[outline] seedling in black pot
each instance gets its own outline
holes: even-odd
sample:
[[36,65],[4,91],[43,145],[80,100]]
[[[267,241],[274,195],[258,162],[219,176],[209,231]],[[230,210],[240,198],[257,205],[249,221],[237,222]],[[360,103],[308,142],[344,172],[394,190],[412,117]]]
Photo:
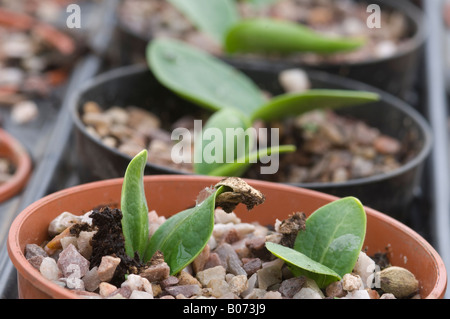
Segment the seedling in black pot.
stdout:
[[[147,58],[150,69],[161,83],[180,96],[204,108],[214,112],[204,127],[204,131],[210,128],[218,129],[223,137],[219,158],[213,162],[204,158],[205,148],[209,146],[208,140],[202,135],[202,140],[196,140],[194,151],[196,158],[202,158],[194,162],[195,173],[216,176],[241,176],[256,159],[273,154],[295,151],[295,146],[289,145],[261,147],[256,150],[251,147],[256,143],[255,136],[245,133],[252,126],[256,120],[263,120],[268,122],[302,114],[317,109],[330,109],[362,104],[379,100],[378,94],[364,91],[318,89],[311,89],[301,93],[286,93],[267,99],[255,83],[243,73],[215,57],[180,41],[171,39],[158,39],[150,42],[147,48]],[[226,129],[232,129],[241,133],[235,140],[227,139]],[[238,156],[236,148],[240,142],[245,143],[246,148],[243,155]],[[227,152],[233,152],[231,156],[227,156]],[[230,157],[235,159],[229,162]]]

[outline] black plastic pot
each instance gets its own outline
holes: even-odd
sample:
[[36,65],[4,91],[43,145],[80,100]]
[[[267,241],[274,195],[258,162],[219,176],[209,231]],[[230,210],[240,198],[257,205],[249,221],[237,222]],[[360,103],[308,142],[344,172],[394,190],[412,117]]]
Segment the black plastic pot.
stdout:
[[[423,166],[432,146],[432,138],[429,126],[419,113],[403,101],[377,89],[355,81],[316,71],[310,71],[309,75],[314,87],[375,91],[382,96],[379,102],[342,109],[340,113],[349,115],[364,120],[370,125],[378,128],[384,133],[402,140],[410,141],[409,149],[415,154],[412,159],[400,168],[386,174],[353,180],[343,183],[318,183],[294,184],[298,186],[318,190],[338,196],[356,196],[366,205],[388,213],[398,219],[406,222],[408,207],[414,197],[414,192],[419,185]],[[96,101],[102,106],[122,106],[133,105],[141,107],[163,116],[162,121],[168,127],[177,119],[186,114],[205,116],[205,111],[198,107],[183,100],[159,84],[145,65],[134,65],[107,72],[88,82],[75,96],[72,107],[72,113],[75,124],[76,144],[80,177],[83,182],[123,176],[131,157],[103,144],[100,140],[90,135],[80,118],[81,106],[88,101]],[[277,72],[267,68],[263,70],[249,68],[242,70],[262,88],[275,94],[281,93],[282,89],[278,82]],[[148,163],[145,174],[186,174],[174,169]]]
[[[327,63],[323,63],[319,65],[312,65],[292,61],[287,58],[271,59],[260,58],[253,56],[251,58],[222,56],[225,61],[244,66],[249,65],[257,66],[268,63],[273,67],[280,70],[292,67],[320,70],[330,73],[357,80],[379,88],[398,97],[408,100],[410,91],[416,82],[417,78],[418,65],[422,57],[426,34],[423,11],[407,0],[356,0],[370,4],[378,4],[382,10],[403,12],[406,16],[409,30],[409,38],[402,49],[391,56],[384,58],[369,59],[363,62]],[[143,36],[128,27],[119,19],[117,33],[120,44],[121,42],[120,57],[122,63],[128,64],[145,59],[145,47],[152,38]]]

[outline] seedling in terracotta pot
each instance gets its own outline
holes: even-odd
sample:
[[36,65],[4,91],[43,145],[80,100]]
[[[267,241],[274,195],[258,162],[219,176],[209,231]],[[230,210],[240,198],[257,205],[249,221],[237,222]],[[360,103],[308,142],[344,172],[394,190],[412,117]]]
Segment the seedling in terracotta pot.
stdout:
[[[146,162],[147,151],[143,150],[129,164],[122,184],[121,201],[121,210],[102,209],[91,211],[82,218],[66,219],[64,227],[60,227],[59,234],[46,244],[46,251],[56,252],[61,249],[56,262],[36,245],[27,246],[27,258],[33,263],[40,261],[39,269],[44,277],[62,282],[75,293],[89,297],[121,298],[126,295],[132,298],[165,298],[169,295],[191,297],[207,296],[212,297],[268,298],[272,297],[302,299],[327,296],[351,299],[367,299],[378,296],[375,288],[386,294],[385,298],[394,294],[400,298],[409,297],[417,292],[419,287],[414,275],[404,268],[387,266],[383,271],[377,271],[375,262],[361,251],[366,232],[366,212],[357,198],[349,197],[335,200],[319,208],[308,217],[302,213],[295,213],[285,220],[275,222],[275,231],[270,231],[262,225],[241,223],[235,213],[236,206],[242,203],[249,210],[265,201],[265,195],[239,178],[225,178],[211,188],[204,188],[193,207],[182,211],[168,218],[149,235],[149,215],[143,181],[143,168]],[[113,244],[110,238],[99,239],[95,233],[104,232],[97,228],[102,215],[122,224],[123,237],[116,235]],[[91,257],[84,258],[81,253],[86,254],[86,247],[78,252],[83,246],[78,241],[78,249],[73,244],[86,229],[95,234],[89,242],[92,250]],[[251,254],[246,257],[239,257],[233,245],[239,238],[246,243]],[[214,253],[227,262],[207,266],[204,256],[210,256]],[[235,235],[217,235],[218,229],[230,224]],[[103,260],[97,268],[91,264],[93,257]],[[282,269],[284,264],[293,276],[284,277]],[[275,291],[267,289],[275,283],[281,283],[280,288]],[[122,250],[123,240],[128,259],[115,249]],[[222,291],[225,284],[231,292],[224,296]],[[109,253],[103,256],[97,256],[98,249]],[[64,277],[62,281],[55,272],[62,271]],[[186,271],[188,267],[193,267],[193,276]],[[239,225],[248,230],[237,233]],[[85,219],[90,217],[94,220],[91,226]],[[57,240],[62,247],[55,249]],[[74,286],[68,285],[77,282],[82,284]],[[83,271],[72,271],[84,267]],[[228,283],[224,280],[227,272]],[[268,274],[277,273],[275,277]]]
[[[256,150],[252,149],[255,142],[255,136],[247,133],[256,120],[272,121],[302,114],[313,110],[338,108],[376,101],[380,98],[376,93],[360,91],[321,89],[312,89],[299,93],[286,93],[267,100],[261,91],[252,80],[239,71],[209,54],[176,40],[166,39],[158,39],[149,43],[147,50],[147,60],[152,71],[161,83],[182,97],[198,105],[214,112],[205,125],[204,130],[213,129],[219,130],[224,138],[221,143],[223,149],[215,151],[214,159],[204,157],[208,144],[207,139],[203,136],[195,140],[194,157],[201,160],[194,160],[194,171],[199,174],[218,176],[240,176],[259,158],[276,154],[295,151],[295,145],[276,145],[260,147]],[[232,129],[241,133],[236,140],[227,139],[227,129]],[[246,150],[238,157],[236,148],[239,143],[245,143]],[[234,161],[230,161],[227,152],[231,153]]]

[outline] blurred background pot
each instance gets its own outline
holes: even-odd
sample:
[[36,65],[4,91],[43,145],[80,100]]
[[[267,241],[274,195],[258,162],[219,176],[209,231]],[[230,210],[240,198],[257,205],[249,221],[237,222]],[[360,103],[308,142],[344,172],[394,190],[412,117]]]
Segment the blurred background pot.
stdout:
[[[384,90],[396,96],[409,100],[414,98],[411,91],[417,80],[418,63],[422,57],[426,34],[423,11],[409,1],[405,0],[390,1],[384,0],[343,1],[342,8],[351,7],[352,3],[361,4],[364,9],[371,4],[379,5],[382,11],[387,13],[388,18],[397,21],[392,23],[392,28],[405,29],[405,39],[396,51],[392,49],[393,45],[390,41],[380,41],[380,48],[374,48],[368,49],[368,53],[381,52],[365,58],[353,53],[349,55],[343,54],[343,58],[317,58],[317,55],[312,54],[305,58],[291,57],[264,57],[256,55],[237,55],[231,56],[222,54],[216,45],[205,44],[206,40],[201,37],[192,37],[192,45],[198,45],[228,61],[245,65],[250,64],[258,65],[267,63],[279,70],[292,67],[312,68],[354,79],[364,82]],[[142,61],[144,58],[145,46],[156,35],[152,32],[151,15],[163,15],[157,9],[152,13],[145,14],[147,5],[150,8],[159,7],[145,1],[139,6],[140,0],[130,0],[129,8],[137,11],[126,13],[126,9],[119,7],[117,36],[121,46],[120,60],[126,64]],[[364,10],[358,17],[358,25],[351,27],[354,23],[354,16],[347,24],[352,31],[356,28],[369,28],[372,33],[380,32],[385,35],[390,35],[401,31],[388,29],[384,20],[379,29],[371,29],[365,24],[372,12]],[[392,12],[404,15],[404,19],[396,19]],[[320,10],[323,3],[317,2],[317,11],[327,12]],[[276,14],[267,9],[265,14]],[[162,31],[162,36],[166,35],[168,32]],[[178,16],[172,20],[180,20]],[[156,16],[156,20],[164,19]],[[349,12],[356,11],[353,7]],[[126,0],[122,6],[126,7]],[[352,54],[355,58],[349,58]]]
[[[51,194],[32,204],[19,214],[11,226],[8,238],[8,253],[18,272],[19,298],[78,298],[76,294],[45,279],[25,258],[24,251],[27,244],[41,244],[48,236],[47,231],[49,222],[65,210],[80,215],[100,205],[119,206],[120,197],[123,179],[113,179],[80,185]],[[378,253],[386,253],[392,265],[405,267],[413,273],[419,281],[421,297],[431,299],[442,298],[445,292],[447,276],[445,267],[440,257],[430,244],[410,228],[390,217],[367,207],[367,230],[363,248],[369,256]],[[284,220],[294,211],[302,211],[309,215],[318,208],[336,199],[336,197],[311,190],[279,184],[248,180],[249,184],[263,193],[267,199],[264,204],[256,207],[250,213],[241,205],[237,207],[236,212],[243,222],[258,222],[262,225],[273,225],[275,219]],[[144,185],[149,208],[167,217],[192,206],[199,192],[208,186],[215,185],[220,179],[211,177],[197,176],[167,175],[163,176],[145,176]]]
[[[38,20],[29,15],[0,8],[0,20],[1,36],[3,50],[1,58],[2,64],[2,76],[0,86],[0,95],[2,103],[8,102],[12,103],[20,99],[21,95],[45,97],[49,95],[49,91],[53,88],[61,85],[65,82],[72,67],[74,59],[80,51],[72,37],[49,24]],[[8,94],[12,97],[7,98]]]
[[2,129],[0,129],[0,161],[5,160],[6,162],[1,165],[8,163],[12,166],[12,175],[6,174],[6,180],[0,183],[0,203],[12,197],[20,192],[26,184],[31,173],[32,167],[32,162],[28,153],[25,148],[21,145],[19,141]]
[[[339,89],[375,91],[381,95],[379,102],[341,109],[338,113],[359,119],[378,129],[382,132],[399,140],[409,142],[405,146],[410,154],[409,160],[400,167],[389,172],[339,183],[295,183],[294,185],[326,192],[340,197],[353,195],[361,199],[366,205],[387,213],[403,221],[407,221],[409,206],[414,197],[414,193],[420,184],[423,166],[432,146],[432,136],[429,126],[420,114],[403,101],[383,92],[361,83],[355,81],[316,71],[309,71],[308,74],[313,87]],[[164,127],[170,131],[172,126],[178,119],[187,114],[199,119],[206,118],[204,110],[180,98],[158,83],[146,66],[135,65],[121,68],[102,74],[88,83],[75,94],[72,107],[72,114],[75,124],[76,146],[80,176],[83,182],[119,177],[123,176],[128,163],[132,157],[109,146],[91,134],[81,119],[82,108],[86,102],[93,101],[104,107],[111,106],[126,106],[133,105],[150,111],[160,117]],[[278,80],[278,72],[267,67],[262,69],[248,67],[242,70],[264,90],[276,95],[283,92]],[[161,165],[147,163],[146,174],[186,174],[184,171]]]

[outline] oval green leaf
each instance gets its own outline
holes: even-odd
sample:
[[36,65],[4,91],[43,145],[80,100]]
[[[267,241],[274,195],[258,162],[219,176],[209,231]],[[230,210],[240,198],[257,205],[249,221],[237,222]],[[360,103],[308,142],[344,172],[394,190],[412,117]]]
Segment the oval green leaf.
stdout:
[[239,17],[234,0],[213,0],[215,1],[207,0],[167,0],[182,13],[200,30],[210,35],[220,44],[222,44],[226,33],[231,27],[233,25],[238,22]]
[[123,215],[121,223],[125,240],[125,249],[128,256],[133,258],[136,251],[142,258],[147,243],[149,231],[148,216],[148,208],[144,190],[144,186],[143,181],[144,171],[147,161],[147,150],[143,150],[131,160],[126,170],[122,187],[121,198],[121,210]]
[[169,89],[184,98],[202,107],[215,111],[225,108],[235,108],[248,116],[256,109],[266,102],[260,89],[244,74],[220,60],[209,54],[177,40],[160,38],[150,42],[147,48],[147,60],[150,68],[158,80]]
[[[245,116],[239,111],[232,109],[222,109],[211,116],[206,123],[203,129],[202,136],[196,137],[194,148],[194,169],[197,174],[210,175],[211,172],[228,163],[235,163],[238,158],[245,158],[252,148],[256,137],[252,134],[252,130],[248,130],[251,124]],[[234,176],[239,176],[239,172],[236,172]]]
[[306,112],[318,109],[333,109],[363,104],[379,100],[379,95],[373,92],[345,90],[321,89],[312,89],[299,93],[289,93],[276,96],[266,103],[258,108],[252,115],[252,120],[261,119],[267,121],[275,120],[302,114]]
[[313,31],[306,26],[291,22],[264,18],[254,19],[243,20],[230,28],[225,38],[224,49],[229,53],[278,53],[287,54],[297,52],[313,52],[323,54],[329,54],[338,52],[355,50],[365,43],[362,39],[341,38],[326,36]]
[[272,242],[266,242],[266,248],[273,254],[287,263],[292,273],[296,276],[304,275],[316,281],[316,282],[320,288],[324,288],[331,283],[340,280],[341,276],[331,269],[322,264],[295,250]]
[[212,193],[209,197],[199,204],[194,207],[175,214],[164,222],[151,237],[144,256],[144,261],[149,261],[156,251],[162,252],[165,261],[169,266],[171,270],[171,275],[176,274],[194,260],[206,245],[212,234],[214,223],[215,198],[226,188],[222,186]]
[[342,277],[343,275],[352,271],[359,255],[364,241],[366,229],[366,214],[364,208],[358,199],[351,197],[345,197],[323,206],[310,215],[306,222],[306,229],[298,234],[293,248],[315,261],[333,270]]

